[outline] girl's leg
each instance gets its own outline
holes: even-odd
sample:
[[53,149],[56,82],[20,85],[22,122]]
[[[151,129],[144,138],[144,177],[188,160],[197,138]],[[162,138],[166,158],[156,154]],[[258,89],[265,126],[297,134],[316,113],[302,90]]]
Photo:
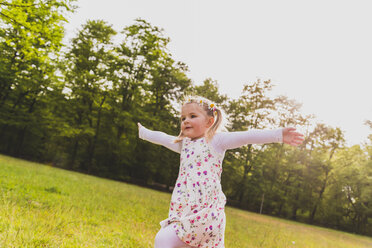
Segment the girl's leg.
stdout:
[[155,248],[184,248],[191,247],[186,244],[179,239],[171,225],[166,226],[168,227],[162,228],[160,229],[155,238]]

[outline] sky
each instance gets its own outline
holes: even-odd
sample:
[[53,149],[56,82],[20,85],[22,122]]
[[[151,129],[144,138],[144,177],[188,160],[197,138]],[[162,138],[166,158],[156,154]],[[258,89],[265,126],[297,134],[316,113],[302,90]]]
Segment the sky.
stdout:
[[288,0],[231,0],[227,1],[213,0],[104,0],[78,0],[76,12],[67,16],[65,43],[72,38],[87,20],[102,19],[111,24],[116,31],[120,32],[124,27],[134,24],[136,18],[141,18],[163,29],[164,34],[171,39],[168,47],[174,59],[186,63],[190,70],[187,74],[195,85],[200,85],[207,77],[217,81],[221,93],[226,95],[231,99],[237,99],[241,93],[244,85],[260,80],[271,80],[274,86],[270,96],[284,95],[302,104],[301,111],[304,115],[312,114],[316,116],[315,122],[324,123],[334,128],[338,127],[343,131],[348,145],[360,144],[367,139],[372,130],[364,124],[365,120],[372,120],[372,36],[371,32],[372,16],[370,12],[372,5],[369,0],[346,1],[342,0],[314,0],[310,1]]

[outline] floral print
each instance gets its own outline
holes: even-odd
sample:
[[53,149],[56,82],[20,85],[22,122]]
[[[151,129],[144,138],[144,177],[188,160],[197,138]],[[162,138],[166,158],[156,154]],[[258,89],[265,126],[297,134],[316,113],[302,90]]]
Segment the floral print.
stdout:
[[225,217],[226,218],[224,210],[226,199],[221,187],[221,179],[223,155],[216,152],[210,144],[203,137],[195,140],[188,138],[183,139],[180,161],[180,167],[178,177],[172,195],[169,210],[169,214],[168,218],[160,222],[162,228],[171,225],[180,239],[185,243],[193,247],[208,248],[224,248]]

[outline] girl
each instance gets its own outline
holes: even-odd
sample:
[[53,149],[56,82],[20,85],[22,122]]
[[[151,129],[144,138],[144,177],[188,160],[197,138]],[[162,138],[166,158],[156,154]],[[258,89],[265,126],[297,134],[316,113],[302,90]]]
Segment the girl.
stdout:
[[227,200],[222,190],[220,181],[222,170],[222,163],[226,150],[240,147],[247,144],[260,144],[276,142],[281,142],[295,146],[301,144],[303,140],[303,135],[294,131],[296,128],[285,128],[273,130],[253,130],[233,132],[218,132],[222,129],[227,130],[222,124],[223,120],[223,113],[222,109],[217,108],[215,104],[205,98],[197,96],[189,97],[181,106],[181,129],[178,137],[172,136],[162,132],[149,130],[138,123],[140,138],[166,147],[180,154],[180,165],[178,177],[171,198],[168,218],[160,222],[161,228],[155,238],[155,248],[178,248],[183,247],[224,248],[225,216],[224,207]]

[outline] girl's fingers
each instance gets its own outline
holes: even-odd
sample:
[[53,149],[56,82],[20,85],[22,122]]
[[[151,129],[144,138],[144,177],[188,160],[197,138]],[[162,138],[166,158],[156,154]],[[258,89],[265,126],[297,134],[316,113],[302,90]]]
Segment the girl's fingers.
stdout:
[[292,132],[290,131],[293,131],[297,129],[293,127],[289,127],[288,130],[288,131]]
[[296,132],[294,133],[292,134],[294,134],[294,138],[299,139],[304,139],[304,135]]
[[292,144],[293,146],[297,146],[301,144],[300,143],[294,142]]
[[291,140],[288,142],[288,144],[293,146],[297,146],[303,143],[303,140],[301,139],[297,139],[295,138]]
[[304,140],[304,135],[298,132],[295,132],[296,128],[292,127],[288,127],[284,129],[287,133],[287,141],[286,143],[293,146],[297,146],[301,144]]

